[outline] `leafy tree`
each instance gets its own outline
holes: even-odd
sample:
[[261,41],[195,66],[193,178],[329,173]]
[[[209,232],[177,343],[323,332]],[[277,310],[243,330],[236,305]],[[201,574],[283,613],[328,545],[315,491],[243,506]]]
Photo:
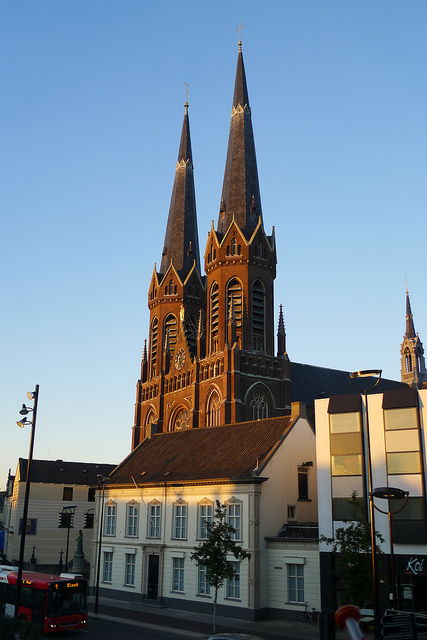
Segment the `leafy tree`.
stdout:
[[[357,498],[357,492],[354,491],[349,501],[352,518],[344,521],[347,526],[338,528],[335,533],[335,538],[320,537],[321,541],[331,545],[337,556],[337,576],[340,580],[344,601],[362,608],[372,596],[373,589],[371,543],[371,532],[370,525],[367,519],[365,506]],[[384,542],[382,535],[376,532],[378,542]],[[380,548],[376,544],[376,554],[382,553]]]
[[218,590],[223,584],[226,579],[239,579],[239,575],[236,571],[234,563],[227,560],[227,555],[233,555],[236,561],[250,558],[250,554],[234,541],[233,536],[236,531],[233,527],[226,522],[226,507],[217,500],[216,505],[214,519],[212,522],[206,522],[206,539],[198,545],[190,556],[195,562],[197,566],[201,565],[205,567],[207,583],[214,588],[214,596],[213,631],[215,634],[216,628],[216,618]]

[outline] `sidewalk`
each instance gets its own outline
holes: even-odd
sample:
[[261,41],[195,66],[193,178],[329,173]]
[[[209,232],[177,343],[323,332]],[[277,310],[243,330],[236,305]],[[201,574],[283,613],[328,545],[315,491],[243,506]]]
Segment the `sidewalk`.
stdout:
[[[169,632],[184,633],[190,638],[202,640],[207,638],[212,632],[212,615],[191,612],[168,608],[157,608],[130,601],[129,602],[100,597],[98,605],[98,617],[104,619],[143,628],[161,629]],[[319,626],[311,623],[301,623],[285,620],[273,620],[251,621],[217,616],[217,632],[236,632],[256,635],[268,640],[299,640],[303,639],[316,640],[319,636]],[[89,606],[89,618],[94,620],[94,597],[88,597]],[[337,640],[348,640],[349,636],[345,631],[338,631],[336,635]]]

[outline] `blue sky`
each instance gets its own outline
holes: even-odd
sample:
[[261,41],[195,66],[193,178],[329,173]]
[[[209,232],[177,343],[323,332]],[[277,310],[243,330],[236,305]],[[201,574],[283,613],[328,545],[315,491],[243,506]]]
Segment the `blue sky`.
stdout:
[[416,329],[427,342],[427,301],[425,292],[427,133],[426,47],[427,3],[423,0],[293,0],[277,2],[86,0],[0,2],[0,99],[2,154],[0,162],[1,272],[0,487],[4,487],[9,467],[14,473],[18,458],[28,456],[29,432],[14,426],[27,391],[40,384],[39,411],[34,455],[38,458],[118,463],[129,453],[135,396],[144,341],[148,336],[147,290],[154,265],[160,261],[184,110],[186,81],[188,85],[200,242],[203,251],[211,220],[217,220],[227,145],[240,24],[257,154],[265,229],[275,226],[279,259],[274,302],[283,304],[289,356],[295,361],[348,370],[382,368],[386,377],[400,379],[399,349],[405,327],[405,278],[409,287]]

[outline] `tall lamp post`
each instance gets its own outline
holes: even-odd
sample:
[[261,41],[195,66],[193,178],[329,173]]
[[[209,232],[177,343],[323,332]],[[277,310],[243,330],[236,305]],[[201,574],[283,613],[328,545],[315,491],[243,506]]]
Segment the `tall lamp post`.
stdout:
[[[17,581],[16,598],[14,616],[18,618],[20,602],[22,582],[22,576],[24,557],[27,523],[31,475],[30,475],[33,456],[37,412],[39,391],[39,385],[36,385],[34,392],[27,392],[28,399],[34,401],[33,407],[27,407],[24,403],[19,413],[24,417],[16,423],[21,428],[31,424],[31,432],[29,452],[26,474],[26,481],[23,513],[21,529],[21,535],[19,561]],[[28,420],[25,416],[32,411],[32,420]]]
[[70,529],[73,523],[73,519],[74,515],[77,505],[67,506],[63,507],[60,516],[60,523],[59,528],[67,528],[67,542],[66,546],[65,567],[65,571],[68,572],[68,561],[69,545],[69,541]]
[[99,591],[101,556],[102,538],[103,525],[104,509],[104,503],[105,489],[106,483],[107,485],[111,478],[97,474],[98,483],[98,487],[100,491],[102,487],[102,494],[100,495],[101,501],[98,544],[97,567],[96,579],[94,611],[96,616],[98,612]]
[[[380,613],[378,583],[376,551],[376,537],[373,499],[372,495],[373,489],[372,466],[368,409],[367,398],[367,394],[371,391],[378,385],[381,378],[382,370],[362,370],[350,374],[349,379],[352,386],[364,397],[365,417],[366,455],[368,470],[368,490],[371,540],[372,571],[373,591],[373,602],[375,633],[375,640],[381,640],[382,636],[380,632]],[[370,383],[364,385],[365,388],[361,390],[353,381],[356,377],[366,381],[367,383],[370,378]],[[376,379],[372,383],[372,377]]]
[[[396,514],[403,510],[407,503],[409,495],[409,491],[405,491],[399,488],[391,487],[378,487],[372,493],[372,498],[377,497],[375,498],[386,499],[388,502],[388,507],[387,512],[382,510],[378,506],[374,504],[374,507],[380,512],[388,515],[389,534],[390,554],[390,571],[393,605],[395,609],[397,605],[397,593],[395,580],[394,559],[394,552],[392,530],[392,521],[391,516]],[[390,504],[390,500],[404,499],[403,505],[399,508],[391,512]]]

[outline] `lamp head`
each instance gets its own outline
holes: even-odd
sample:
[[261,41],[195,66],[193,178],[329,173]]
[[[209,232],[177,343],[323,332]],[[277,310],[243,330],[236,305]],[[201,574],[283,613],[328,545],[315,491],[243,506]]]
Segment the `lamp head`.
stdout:
[[363,370],[351,373],[350,374],[350,378],[371,377],[375,376],[379,376],[382,374],[382,370]]
[[22,407],[20,411],[19,410],[20,415],[27,415],[28,413],[33,411],[33,409],[28,407],[24,404],[22,404]]
[[372,496],[377,498],[384,499],[402,499],[406,498],[409,494],[409,492],[395,487],[378,487],[372,492]]
[[18,421],[17,420],[17,424],[20,428],[24,428],[25,426],[32,425],[32,422],[26,418],[24,417],[22,420]]

